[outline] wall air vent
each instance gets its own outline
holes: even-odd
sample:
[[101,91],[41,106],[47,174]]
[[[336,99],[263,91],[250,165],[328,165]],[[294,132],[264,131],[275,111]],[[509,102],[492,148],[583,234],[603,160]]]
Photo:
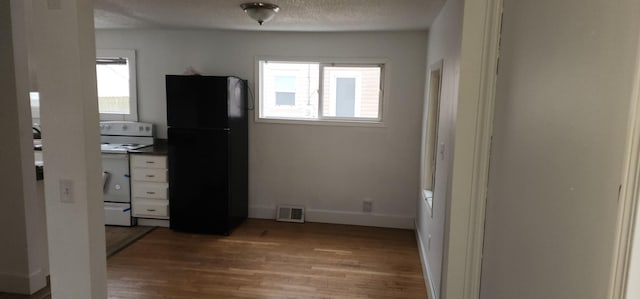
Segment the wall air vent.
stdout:
[[300,206],[284,205],[279,205],[277,208],[277,213],[276,220],[278,221],[291,222],[304,223],[304,207]]

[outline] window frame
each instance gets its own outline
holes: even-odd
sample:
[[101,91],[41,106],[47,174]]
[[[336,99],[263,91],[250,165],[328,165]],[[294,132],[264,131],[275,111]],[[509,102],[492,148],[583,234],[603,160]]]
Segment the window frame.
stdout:
[[138,111],[137,107],[138,103],[137,88],[137,83],[136,68],[137,70],[136,54],[136,50],[120,49],[96,49],[96,59],[103,57],[108,58],[126,58],[129,66],[129,114],[99,113],[100,120],[111,120],[134,121],[138,121]]
[[[444,63],[443,59],[429,66],[427,74],[427,84],[428,88],[425,93],[426,97],[425,116],[423,124],[423,137],[421,153],[423,159],[421,169],[421,182],[422,196],[427,205],[429,215],[432,219],[435,201],[436,171],[438,162],[439,142],[440,116],[442,105],[442,96]],[[437,82],[432,81],[437,78]]]
[[[291,57],[255,56],[255,91],[256,89],[254,121],[257,123],[271,123],[290,124],[313,125],[350,126],[361,126],[386,127],[384,120],[384,112],[387,101],[387,91],[389,88],[389,83],[386,76],[390,69],[390,63],[387,59],[381,58],[364,59],[358,58],[309,58]],[[318,103],[317,118],[309,119],[311,118],[262,117],[263,81],[262,75],[263,71],[263,62],[314,64],[319,64],[318,89]],[[378,105],[378,118],[344,117],[333,117],[323,116],[323,110],[324,66],[345,67],[370,67],[374,66],[380,68],[379,96]]]

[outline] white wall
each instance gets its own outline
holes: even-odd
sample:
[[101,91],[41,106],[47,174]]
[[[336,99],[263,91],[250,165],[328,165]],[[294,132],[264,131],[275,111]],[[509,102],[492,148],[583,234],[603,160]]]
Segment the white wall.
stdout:
[[[106,275],[106,256],[98,116],[95,70],[95,51],[93,17],[93,5],[91,1],[75,0],[56,1],[33,1],[33,29],[37,79],[41,102],[41,117],[43,132],[44,183],[51,278],[52,298],[107,298]],[[62,201],[60,182],[71,181],[71,201]]]
[[[435,189],[433,204],[433,217],[430,216],[430,209],[422,195],[419,195],[416,227],[418,232],[420,249],[430,294],[430,298],[440,298],[441,292],[441,285],[445,227],[446,209],[447,202],[451,199],[450,185],[453,157],[453,140],[455,132],[456,113],[455,111],[458,99],[458,86],[460,53],[462,33],[463,0],[448,0],[429,30],[426,67],[443,60],[442,82],[438,136],[438,143],[445,143],[445,155],[438,154]],[[426,137],[426,117],[423,121],[422,149],[424,153],[424,141]],[[425,89],[424,108],[424,118],[427,114],[428,93]],[[421,181],[424,172],[421,168]],[[422,194],[421,185],[418,191]],[[429,235],[431,239],[429,248]]]
[[[256,56],[298,57],[381,58],[389,60],[387,77],[389,81],[384,115],[385,127],[349,127],[255,123],[250,112],[250,167],[250,217],[275,217],[275,204],[300,204],[307,207],[306,217],[310,221],[359,224],[395,227],[413,228],[415,212],[415,191],[418,187],[420,135],[426,44],[426,32],[346,33],[276,33],[262,32],[138,30],[97,30],[96,35],[97,48],[136,49],[138,61],[139,120],[157,124],[158,136],[166,138],[166,113],[164,74],[181,74],[189,65],[206,75],[235,75],[248,80],[254,93],[254,60]],[[373,199],[373,214],[361,213],[363,199]]]
[[486,231],[482,273],[481,298],[606,298],[611,268],[618,192],[622,171],[622,162],[638,35],[640,4],[637,0],[607,1],[586,0],[540,1],[521,1],[505,0],[500,67],[498,82],[486,220]]
[[0,292],[6,292],[30,294],[45,286],[48,267],[44,210],[44,199],[36,193],[36,187],[30,112],[28,93],[28,70],[26,53],[27,43],[26,37],[27,25],[24,3],[20,1],[1,1],[0,6],[0,51],[0,88],[3,92],[0,113],[0,125],[3,129],[0,144],[0,201],[2,205],[0,212]]

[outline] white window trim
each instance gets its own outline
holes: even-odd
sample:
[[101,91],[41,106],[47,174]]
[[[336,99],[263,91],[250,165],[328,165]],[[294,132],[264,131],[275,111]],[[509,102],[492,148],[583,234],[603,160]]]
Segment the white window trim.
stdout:
[[[442,101],[442,87],[444,67],[444,61],[441,60],[429,66],[427,73],[427,83],[428,89],[426,93],[426,100],[424,110],[423,134],[422,153],[421,153],[423,161],[421,168],[421,184],[423,191],[423,198],[427,203],[428,211],[431,218],[433,217],[433,200],[436,182],[436,168],[438,157],[438,144],[439,124]],[[434,88],[432,80],[434,79],[432,75],[434,72],[438,73],[437,92],[435,99],[432,99],[433,89]],[[429,137],[433,138],[433,151],[428,157],[426,150],[429,145]],[[431,183],[430,187],[426,184],[427,174],[429,174],[429,178]],[[434,122],[430,123],[429,115],[434,117]],[[428,160],[430,168],[427,172],[426,165]],[[429,124],[434,125],[433,129]],[[430,101],[435,100],[434,104]],[[430,136],[433,132],[434,136]]]
[[122,57],[128,59],[129,69],[129,90],[130,88],[129,97],[129,114],[100,113],[100,120],[115,120],[134,121],[138,121],[137,102],[137,81],[136,70],[137,66],[136,59],[136,54],[135,50],[115,49],[96,49],[96,58],[101,57]]
[[[390,82],[386,78],[391,69],[391,64],[389,60],[385,58],[328,58],[324,57],[320,58],[296,57],[262,56],[256,56],[254,59],[254,72],[256,96],[255,101],[256,107],[253,120],[258,123],[309,125],[346,126],[385,127],[384,118],[384,110],[386,109],[389,86]],[[380,80],[379,110],[377,119],[369,118],[344,118],[322,117],[322,100],[319,95],[318,119],[280,118],[271,117],[267,118],[261,118],[263,105],[261,105],[263,80],[260,75],[263,70],[261,61],[275,61],[281,63],[316,63],[320,65],[320,78],[323,78],[323,66],[340,66],[351,67],[371,66],[376,65],[381,67]],[[322,85],[324,80],[320,79],[319,93],[321,93]]]

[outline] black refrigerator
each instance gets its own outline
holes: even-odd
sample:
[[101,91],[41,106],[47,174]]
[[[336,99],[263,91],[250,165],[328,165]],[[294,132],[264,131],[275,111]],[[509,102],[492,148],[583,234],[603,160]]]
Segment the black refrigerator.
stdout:
[[248,216],[248,136],[247,105],[247,81],[234,77],[177,75],[166,75],[168,141],[168,155],[170,222],[171,229],[186,232],[227,235]]

